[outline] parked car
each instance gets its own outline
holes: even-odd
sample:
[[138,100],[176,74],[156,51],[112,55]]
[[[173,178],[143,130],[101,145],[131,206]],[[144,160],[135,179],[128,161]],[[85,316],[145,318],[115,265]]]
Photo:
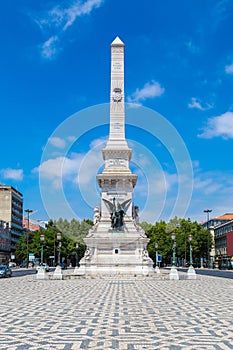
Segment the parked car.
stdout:
[[16,263],[14,262],[9,262],[9,267],[12,267],[10,268],[15,267],[16,267]]
[[5,265],[0,265],[0,277],[11,277],[12,275],[12,271],[10,267]]
[[48,264],[44,263],[41,263],[36,266],[36,271],[37,273],[40,268],[44,268],[45,271],[48,272],[50,271],[50,266],[49,268]]

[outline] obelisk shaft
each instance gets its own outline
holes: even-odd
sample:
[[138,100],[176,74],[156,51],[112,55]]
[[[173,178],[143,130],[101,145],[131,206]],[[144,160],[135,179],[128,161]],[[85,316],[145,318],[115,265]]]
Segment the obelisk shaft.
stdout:
[[101,174],[97,174],[97,180],[102,192],[101,197],[101,224],[105,221],[109,224],[110,218],[109,208],[115,199],[118,204],[126,205],[128,203],[126,210],[128,219],[132,217],[132,193],[137,180],[137,175],[133,174],[132,173],[129,167],[132,151],[128,146],[125,136],[125,121],[124,98],[124,44],[118,37],[111,43],[111,80],[110,103],[110,125],[109,138],[106,147],[102,150],[103,158],[105,162],[105,166]]
[[124,43],[117,37],[111,45],[111,80],[110,103],[110,128],[109,141],[116,141],[125,140],[125,122],[124,99]]

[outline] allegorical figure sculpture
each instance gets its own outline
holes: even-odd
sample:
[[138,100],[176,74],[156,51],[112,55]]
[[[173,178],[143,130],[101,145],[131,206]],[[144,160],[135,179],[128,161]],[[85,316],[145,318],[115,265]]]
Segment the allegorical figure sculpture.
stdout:
[[139,223],[139,207],[137,206],[133,206],[132,209],[132,216],[134,220],[136,225],[140,224]]
[[110,215],[111,217],[111,226],[112,228],[117,230],[121,230],[124,224],[123,220],[125,213],[125,212],[122,207],[121,207],[119,203],[118,204],[116,208],[115,202],[115,198],[113,198],[113,210]]
[[91,251],[89,247],[88,246],[85,252],[84,257],[87,261],[88,260],[91,258]]
[[95,207],[94,210],[94,216],[93,221],[95,226],[100,220],[100,211],[99,207]]
[[124,225],[124,221],[123,219],[126,213],[131,202],[131,199],[128,199],[121,203],[117,203],[117,207],[116,204],[116,200],[114,196],[113,201],[113,202],[112,202],[108,200],[104,199],[103,200],[107,207],[110,214],[111,222],[111,228],[118,231],[122,230]]
[[147,250],[145,247],[142,252],[142,256],[143,260],[148,260],[149,259],[149,255]]

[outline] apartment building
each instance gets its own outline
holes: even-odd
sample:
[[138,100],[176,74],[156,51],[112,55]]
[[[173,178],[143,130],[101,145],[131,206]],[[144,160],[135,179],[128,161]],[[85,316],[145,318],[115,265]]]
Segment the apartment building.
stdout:
[[17,190],[13,187],[0,184],[0,220],[1,220],[7,223],[10,231],[11,239],[11,252],[15,252],[15,245],[18,240],[22,234],[23,228],[22,224],[23,214],[23,195]]

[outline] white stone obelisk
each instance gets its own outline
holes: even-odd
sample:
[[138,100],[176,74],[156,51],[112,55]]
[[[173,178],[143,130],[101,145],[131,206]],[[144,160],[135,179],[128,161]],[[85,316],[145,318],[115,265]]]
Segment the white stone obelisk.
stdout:
[[[128,146],[125,136],[125,114],[124,91],[124,44],[118,37],[111,43],[111,80],[110,103],[110,125],[109,138],[106,147],[102,151],[105,164],[105,168],[102,174],[97,175],[97,179],[100,187],[102,190],[102,200],[101,205],[102,211],[101,215],[102,219],[109,219],[109,201],[113,201],[114,197],[118,203],[127,201],[127,208],[125,204],[126,217],[132,219],[132,193],[137,180],[137,175],[133,174],[129,168],[129,162],[132,155],[132,151]],[[112,191],[109,191],[110,186]]]
[[[101,202],[100,207],[95,207],[94,225],[87,236],[84,240],[87,246],[84,258],[81,259],[80,263],[79,274],[91,275],[106,274],[123,274],[146,275],[154,273],[152,260],[150,259],[146,248],[149,240],[138,224],[137,207],[133,207],[133,190],[137,181],[137,175],[133,174],[128,166],[132,155],[132,151],[128,146],[125,136],[125,114],[124,91],[124,44],[118,37],[111,43],[111,80],[110,103],[110,123],[109,138],[106,146],[102,151],[105,166],[103,172],[97,175],[97,179],[101,192]],[[121,225],[115,223],[118,213],[123,213],[121,219]]]

